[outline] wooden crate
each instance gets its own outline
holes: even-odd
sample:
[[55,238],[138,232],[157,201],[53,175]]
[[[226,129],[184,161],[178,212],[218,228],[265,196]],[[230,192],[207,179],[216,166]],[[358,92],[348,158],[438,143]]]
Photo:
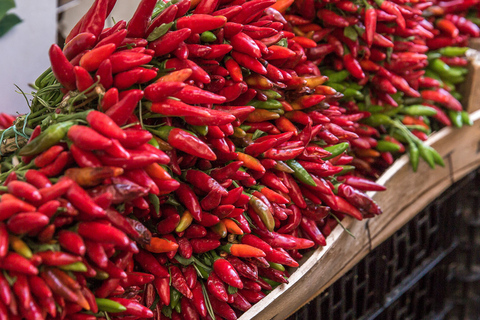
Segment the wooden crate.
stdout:
[[341,222],[354,234],[355,238],[350,237],[339,225],[327,239],[327,245],[312,252],[289,278],[289,284],[280,285],[262,300],[241,316],[240,320],[254,319],[259,320],[271,319],[278,320],[286,318],[327,288],[350,269],[374,248],[384,241],[451,185],[476,168],[480,166],[480,110],[470,115],[475,124],[460,129],[444,128],[430,137],[427,143],[435,148],[445,160],[445,167],[439,167],[434,170],[430,169],[425,162],[421,161],[416,173],[412,172],[407,156],[400,157],[380,178],[377,182],[387,187],[387,191],[370,194],[383,210],[383,214],[370,220],[358,221],[348,217]]
[[468,67],[469,71],[466,78],[464,83],[460,86],[459,91],[463,97],[461,102],[467,112],[472,113],[475,111],[480,109],[480,43],[480,39],[473,39],[477,41],[471,41],[470,46],[472,50],[467,51],[467,56],[469,60]]

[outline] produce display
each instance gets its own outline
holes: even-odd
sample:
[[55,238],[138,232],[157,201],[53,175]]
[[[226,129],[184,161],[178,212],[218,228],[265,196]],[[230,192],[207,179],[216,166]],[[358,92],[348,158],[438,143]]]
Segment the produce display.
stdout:
[[142,0],[129,21],[117,21],[112,28],[103,28],[116,0],[96,0],[67,36],[63,47],[53,43],[48,53],[51,65],[32,85],[35,91],[25,96],[31,112],[17,117],[0,113],[1,139],[0,218],[0,319],[235,319],[287,279],[307,251],[326,245],[327,237],[346,215],[360,220],[381,215],[381,209],[365,192],[385,190],[374,180],[399,156],[407,151],[415,171],[421,158],[433,168],[444,163],[436,151],[423,143],[431,132],[447,125],[464,126],[471,123],[459,100],[458,86],[465,80],[467,39],[480,36],[480,28],[464,16],[478,1],[419,2],[415,1],[211,0]]

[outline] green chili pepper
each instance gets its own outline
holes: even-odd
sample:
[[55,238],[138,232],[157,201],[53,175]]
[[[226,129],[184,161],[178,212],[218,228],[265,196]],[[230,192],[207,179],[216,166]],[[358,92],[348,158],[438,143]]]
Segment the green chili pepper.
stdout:
[[204,42],[209,43],[214,42],[218,39],[217,38],[214,33],[213,33],[210,31],[206,31],[202,33],[200,37],[201,41]]
[[180,302],[180,300],[182,296],[182,294],[178,291],[172,287],[170,291],[171,300],[170,302],[170,306],[173,310]]
[[264,109],[270,110],[279,109],[283,110],[283,105],[277,100],[271,99],[266,100],[268,101],[263,101],[255,100],[249,104],[255,107],[255,108]]
[[425,145],[425,148],[427,148],[431,154],[435,163],[436,164],[441,166],[444,167],[445,165],[444,161],[442,157],[436,150],[429,146]]
[[111,313],[116,313],[123,312],[127,310],[126,307],[115,301],[109,299],[99,298],[95,298],[98,308],[101,311],[105,311]]
[[316,187],[317,186],[315,182],[311,176],[300,163],[293,159],[286,161],[287,165],[294,170],[293,175],[300,181],[308,185]]
[[400,146],[397,144],[393,142],[384,140],[379,140],[377,143],[376,150],[380,151],[381,152],[397,152],[400,150]]
[[208,133],[208,126],[204,125],[205,126],[189,125],[190,128],[197,133],[202,136],[206,136]]
[[432,131],[424,126],[420,125],[405,125],[405,127],[411,131],[413,130],[417,130],[423,132],[427,134],[430,134],[431,132]]
[[162,310],[162,314],[168,318],[171,319],[173,311],[171,307],[169,306],[163,306]]
[[448,115],[450,119],[455,127],[460,128],[463,126],[462,116],[461,112],[452,110],[448,110]]
[[77,262],[76,262],[66,265],[59,266],[59,268],[66,271],[83,272],[87,272],[88,269],[84,263],[80,261],[79,261]]
[[448,64],[439,59],[435,59],[430,62],[428,67],[438,73],[441,77],[442,78],[448,79],[452,77],[458,77],[462,76],[462,74],[459,70],[451,68]]
[[277,263],[271,262],[269,262],[270,267],[277,270],[282,271],[282,272],[285,271],[285,267],[282,265]]
[[150,204],[154,207],[156,217],[160,218],[160,201],[158,196],[154,194],[150,193],[149,194],[148,196]]
[[331,70],[325,70],[323,73],[323,75],[327,76],[329,84],[332,82],[333,83],[339,83],[345,80],[351,74],[346,70],[337,71]]
[[373,114],[369,116],[369,117],[365,119],[366,124],[371,125],[369,126],[377,127],[381,125],[389,125],[392,123],[392,119],[388,116],[380,113],[376,114]]
[[437,52],[428,52],[427,54],[427,58],[428,60],[439,59],[441,56],[441,54]]
[[105,280],[109,278],[109,274],[106,272],[102,270],[96,270],[96,274],[94,278],[98,280]]
[[405,107],[399,110],[399,112],[410,115],[415,116],[429,116],[427,117],[433,116],[437,114],[436,110],[430,107],[422,105],[413,105],[411,106]]
[[245,131],[249,131],[247,130],[251,129],[251,126],[247,125],[241,125],[240,128]]
[[338,92],[339,92],[343,93],[346,89],[347,88],[343,85],[338,83],[332,82],[328,82],[328,86],[329,86]]
[[438,50],[439,53],[444,56],[451,57],[461,56],[465,55],[465,54],[469,48],[467,47],[443,47]]
[[414,172],[416,172],[418,167],[419,159],[419,151],[416,145],[412,142],[410,142],[409,145],[409,151],[408,149],[409,154],[410,162],[412,166]]
[[262,93],[266,95],[268,99],[278,99],[282,98],[282,95],[276,91],[272,90],[263,90]]
[[435,162],[433,158],[433,156],[428,148],[422,143],[418,143],[418,148],[420,156],[421,157],[423,158],[432,169],[435,168]]
[[152,140],[151,138],[149,142],[148,140],[148,144],[149,144],[153,146],[158,149],[160,148],[160,146],[157,140],[153,137],[152,136]]
[[250,198],[249,203],[257,215],[258,215],[269,231],[273,231],[275,226],[275,220],[274,220],[272,212],[271,212],[266,204],[258,198],[250,195]]
[[181,304],[179,303],[174,307],[176,308],[174,308],[177,313],[180,314],[181,314]]
[[461,95],[458,91],[454,91],[450,93],[452,94],[451,95],[456,99],[460,101],[463,99],[462,93]]
[[31,156],[36,155],[42,152],[55,145],[63,139],[66,135],[70,127],[75,124],[73,121],[66,121],[49,126],[47,129],[29,143],[22,148],[19,152],[19,156]]
[[462,123],[469,126],[473,125],[473,122],[470,117],[468,112],[466,111],[461,111],[461,113]]
[[356,83],[352,82],[351,82],[349,83],[348,84],[348,88],[351,88],[357,90],[362,90],[364,87]]
[[343,142],[332,146],[326,147],[324,149],[329,152],[331,153],[331,155],[327,157],[323,157],[322,159],[324,160],[328,160],[337,156],[341,154],[349,148],[349,143],[345,142]]
[[346,174],[346,173],[354,171],[356,168],[355,166],[349,165],[338,165],[336,166],[344,168],[339,172],[338,173],[334,175],[339,176]]
[[359,91],[352,88],[346,88],[343,93],[346,98],[353,98],[358,100],[362,100],[364,99],[364,95]]
[[264,281],[271,285],[273,289],[274,288],[276,287],[281,284],[277,282],[272,280],[265,277],[261,277]]

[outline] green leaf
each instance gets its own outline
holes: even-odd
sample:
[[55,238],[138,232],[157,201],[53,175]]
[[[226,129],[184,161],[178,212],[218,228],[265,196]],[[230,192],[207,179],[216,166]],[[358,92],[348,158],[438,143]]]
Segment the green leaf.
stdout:
[[6,14],[0,21],[0,37],[1,37],[5,34],[18,23],[22,22],[22,20],[15,14]]
[[238,292],[238,288],[234,287],[229,285],[227,289],[228,293],[228,294],[232,295]]
[[279,40],[275,45],[286,47],[288,47],[288,42],[286,38],[283,38]]
[[9,10],[16,7],[15,2],[14,0],[4,0],[0,1],[0,20],[3,19]]
[[254,133],[252,137],[252,140],[255,140],[267,134],[264,131],[257,129]]
[[356,41],[358,38],[358,34],[354,27],[350,26],[349,26],[344,29],[344,36],[352,40],[352,41]]
[[163,23],[163,24],[156,28],[148,35],[147,40],[147,41],[151,42],[156,40],[167,33],[172,26],[173,24],[173,22],[171,22],[167,24]]

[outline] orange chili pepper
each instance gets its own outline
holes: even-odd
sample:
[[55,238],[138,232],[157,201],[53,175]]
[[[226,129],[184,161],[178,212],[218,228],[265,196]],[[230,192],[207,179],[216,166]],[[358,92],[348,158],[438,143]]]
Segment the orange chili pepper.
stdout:
[[296,127],[290,120],[283,116],[278,119],[275,120],[275,124],[278,129],[282,132],[294,132],[295,135],[299,134],[298,133],[298,131]]
[[183,82],[189,78],[192,74],[193,70],[189,68],[185,68],[180,70],[174,71],[158,79],[156,82]]
[[303,32],[305,33],[313,31],[318,31],[322,30],[322,27],[317,24],[313,23],[310,23],[310,24],[298,26],[296,27],[299,29]]
[[[265,257],[265,252],[260,249],[257,248],[246,244],[231,244],[227,250],[231,254],[238,257]],[[225,246],[221,248],[226,251]]]
[[256,170],[254,171],[264,172],[266,171],[262,164],[261,164],[259,160],[247,154],[239,152],[237,152],[238,158],[239,161],[243,161],[243,166],[249,169]]
[[317,43],[307,37],[303,36],[297,36],[292,39],[293,40],[299,44],[304,48],[313,48],[317,46]]
[[283,107],[284,112],[293,111],[293,107],[288,102],[284,100],[279,100]]
[[187,210],[185,210],[181,216],[180,220],[175,230],[177,232],[181,232],[186,230],[191,224],[193,220],[193,217],[191,213]]
[[359,149],[355,151],[356,155],[363,158],[367,158],[371,157],[375,158],[380,156],[381,155],[380,152],[377,151],[372,149]]
[[251,122],[261,122],[265,121],[272,120],[279,118],[280,116],[279,114],[265,109],[256,109],[248,115],[246,121]]
[[[328,77],[324,76],[311,76],[307,77],[303,77],[303,78],[306,82],[306,85],[311,89],[315,89],[319,86],[320,86],[328,80]],[[329,86],[328,88],[330,88]]]
[[220,220],[224,223],[224,224],[227,230],[230,234],[240,235],[244,233],[240,227],[232,220],[227,218],[227,219]]
[[163,151],[169,151],[173,150],[173,147],[165,141],[160,138],[156,136],[154,136],[154,138],[157,142],[159,146],[158,148]]
[[213,232],[217,234],[222,238],[226,237],[227,235],[227,229],[225,223],[222,221],[218,222],[218,223],[211,227],[210,228]]
[[147,251],[155,253],[161,253],[173,251],[178,249],[178,244],[172,241],[167,240],[167,239],[155,237],[152,237],[150,243],[150,244],[144,246]]
[[172,179],[172,178],[168,172],[160,165],[156,163],[154,163],[145,167],[145,170],[150,177],[153,178],[161,180],[167,180]]
[[278,11],[283,14],[285,14],[286,10],[294,3],[294,0],[278,0],[276,3],[271,6],[270,7],[277,10]]
[[121,168],[117,167],[86,167],[84,168],[70,168],[65,171],[65,175],[69,177],[83,187],[88,187],[95,186],[99,184],[104,180],[110,178],[120,176],[125,171]]

